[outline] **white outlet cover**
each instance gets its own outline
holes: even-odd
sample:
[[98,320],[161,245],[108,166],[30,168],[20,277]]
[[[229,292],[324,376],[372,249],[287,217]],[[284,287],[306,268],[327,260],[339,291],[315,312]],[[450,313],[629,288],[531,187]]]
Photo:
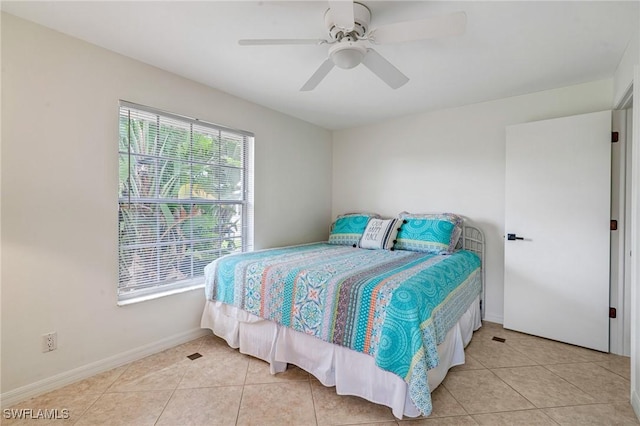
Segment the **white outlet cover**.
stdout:
[[53,332],[42,335],[42,352],[44,353],[52,351],[56,349],[57,349],[57,332]]

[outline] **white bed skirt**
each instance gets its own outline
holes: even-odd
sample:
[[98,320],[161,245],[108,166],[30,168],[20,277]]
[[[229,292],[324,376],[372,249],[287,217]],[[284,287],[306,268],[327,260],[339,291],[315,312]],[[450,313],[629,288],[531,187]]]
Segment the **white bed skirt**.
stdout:
[[[216,301],[206,301],[200,327],[211,329],[214,334],[226,340],[230,347],[237,348],[242,353],[250,355],[270,363],[271,374],[285,371],[288,363],[293,364],[312,374],[325,386],[335,386],[337,394],[359,396],[372,402],[390,407],[395,417],[418,417],[420,413],[411,400],[406,382],[397,375],[376,367],[373,357],[341,346],[328,343],[316,338],[279,325],[236,308]],[[450,368],[465,363],[464,349],[471,339],[473,332],[481,326],[481,315],[478,297],[457,323],[448,333],[444,341],[438,346],[439,366],[428,372],[429,386],[432,392],[442,381]]]

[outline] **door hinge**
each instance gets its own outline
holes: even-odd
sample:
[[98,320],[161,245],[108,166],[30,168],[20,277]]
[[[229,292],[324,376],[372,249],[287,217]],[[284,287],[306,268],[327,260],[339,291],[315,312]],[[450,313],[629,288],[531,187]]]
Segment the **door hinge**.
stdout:
[[611,220],[610,223],[610,230],[613,231],[617,230],[618,228],[617,220]]
[[612,307],[610,307],[609,310],[609,318],[617,318],[617,312],[616,308]]
[[611,142],[614,143],[618,142],[619,140],[619,132],[612,132],[611,135]]

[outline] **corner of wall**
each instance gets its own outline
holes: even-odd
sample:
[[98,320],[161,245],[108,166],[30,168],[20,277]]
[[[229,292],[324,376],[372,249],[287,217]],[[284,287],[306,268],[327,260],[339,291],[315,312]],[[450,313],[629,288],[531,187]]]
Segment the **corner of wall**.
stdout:
[[630,91],[634,80],[634,66],[639,63],[640,53],[640,38],[638,32],[633,36],[632,36],[618,65],[614,74],[613,85],[613,106],[616,107],[623,103],[624,99]]

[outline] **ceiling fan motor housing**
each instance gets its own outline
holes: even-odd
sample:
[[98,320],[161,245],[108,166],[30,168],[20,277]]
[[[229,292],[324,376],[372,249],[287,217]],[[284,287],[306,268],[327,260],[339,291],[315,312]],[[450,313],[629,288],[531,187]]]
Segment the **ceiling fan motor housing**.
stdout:
[[357,38],[363,37],[369,29],[369,25],[371,17],[371,12],[366,6],[360,3],[355,2],[353,3],[354,11],[354,26],[352,30],[346,31],[336,25],[330,9],[327,10],[324,17],[326,26],[328,30],[330,38],[338,41],[344,37],[351,35]]

